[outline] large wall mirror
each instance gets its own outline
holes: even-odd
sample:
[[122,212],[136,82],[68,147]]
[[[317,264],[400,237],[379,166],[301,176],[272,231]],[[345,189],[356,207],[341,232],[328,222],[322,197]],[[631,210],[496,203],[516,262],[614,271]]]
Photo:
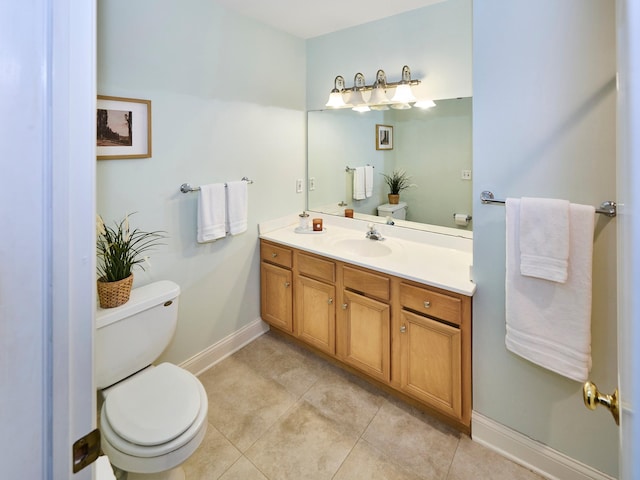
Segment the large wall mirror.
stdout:
[[[348,109],[313,111],[308,112],[308,210],[343,216],[345,208],[351,208],[361,216],[372,216],[371,220],[385,222],[385,217],[378,217],[378,206],[388,203],[388,188],[381,173],[391,174],[395,170],[404,170],[411,178],[412,187],[401,192],[400,201],[407,203],[406,222],[395,222],[402,226],[438,231],[471,236],[472,222],[465,226],[455,224],[454,214],[472,215],[472,183],[470,177],[472,166],[472,98],[461,98],[436,101],[436,107],[426,110],[418,109],[375,111],[360,113]],[[373,194],[364,200],[353,200],[353,171],[346,168],[373,165]],[[393,126],[392,149],[376,149],[376,125]]]

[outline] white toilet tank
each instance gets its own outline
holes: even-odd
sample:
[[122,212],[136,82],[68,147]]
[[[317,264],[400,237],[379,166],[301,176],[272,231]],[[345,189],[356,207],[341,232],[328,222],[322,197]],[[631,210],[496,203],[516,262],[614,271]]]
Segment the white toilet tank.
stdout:
[[130,300],[122,306],[106,309],[99,308],[96,314],[95,363],[96,383],[98,389],[103,389],[148,366],[159,357],[173,337],[177,323],[178,299],[181,289],[176,283],[169,281],[159,281],[132,290]]
[[407,203],[405,202],[400,202],[397,204],[388,204],[379,205],[377,210],[378,212],[378,216],[385,217],[391,217],[395,219],[399,219],[403,220],[406,219]]

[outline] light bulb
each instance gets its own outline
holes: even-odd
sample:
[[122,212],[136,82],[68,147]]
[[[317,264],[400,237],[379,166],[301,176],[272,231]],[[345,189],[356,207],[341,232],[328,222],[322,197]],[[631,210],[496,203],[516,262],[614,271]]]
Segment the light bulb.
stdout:
[[336,108],[345,107],[346,105],[342,93],[336,90],[330,93],[329,99],[325,106],[332,108]]
[[416,97],[414,96],[410,86],[407,82],[407,84],[401,84],[396,87],[396,91],[391,101],[393,103],[412,103],[416,101]]

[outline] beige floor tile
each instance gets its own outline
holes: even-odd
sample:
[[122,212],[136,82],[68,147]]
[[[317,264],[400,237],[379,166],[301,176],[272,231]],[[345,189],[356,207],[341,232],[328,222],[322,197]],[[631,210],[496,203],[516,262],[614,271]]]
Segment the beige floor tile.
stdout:
[[542,477],[477,443],[466,437],[461,437],[447,480],[473,480],[480,479],[503,480],[544,480]]
[[183,465],[187,480],[217,479],[233,464],[237,461],[241,454],[213,425],[209,424],[207,430],[204,440],[196,451]]
[[385,396],[372,387],[368,389],[364,388],[354,376],[336,371],[326,374],[315,383],[304,396],[303,399],[315,407],[321,414],[335,422],[341,428],[345,428],[352,431],[358,435],[362,434],[378,411],[384,401]]
[[230,467],[219,480],[268,480],[246,457],[242,456],[238,460],[231,468]]
[[334,423],[324,417],[308,403],[301,401],[278,422],[246,452],[246,457],[255,465],[271,480],[320,480],[331,479],[358,440],[357,434],[347,435],[337,430]]
[[408,406],[391,401],[385,401],[362,437],[383,455],[397,463],[403,465],[409,471],[425,479],[434,480],[445,480],[459,440],[459,434],[452,429]]
[[[279,383],[298,398],[304,394],[330,367],[328,363],[304,349],[283,338],[273,334],[266,334],[234,355],[235,359],[244,362],[258,373]],[[254,349],[253,344],[257,342],[261,342]]]
[[233,358],[255,368],[259,368],[268,358],[268,357],[277,352],[287,353],[283,351],[287,345],[276,336],[268,331],[238,351],[233,354]]
[[243,452],[263,434],[282,415],[295,403],[296,397],[288,392],[278,383],[264,378],[249,367],[232,356],[202,374],[200,378],[207,391],[209,400],[209,422],[217,428],[238,449]]
[[378,451],[369,445],[366,441],[360,440],[349,455],[333,478],[333,480],[421,480],[421,478],[398,465],[386,458],[383,458]]

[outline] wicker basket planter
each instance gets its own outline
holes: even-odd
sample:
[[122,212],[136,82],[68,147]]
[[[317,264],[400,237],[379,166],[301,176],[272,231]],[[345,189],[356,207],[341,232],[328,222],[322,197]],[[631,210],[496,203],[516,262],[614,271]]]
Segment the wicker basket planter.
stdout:
[[128,278],[113,282],[107,282],[98,278],[97,285],[100,307],[103,308],[113,308],[121,305],[127,302],[129,299],[132,287],[133,279],[133,273]]
[[389,204],[391,204],[395,205],[399,203],[400,194],[388,194],[388,198]]

